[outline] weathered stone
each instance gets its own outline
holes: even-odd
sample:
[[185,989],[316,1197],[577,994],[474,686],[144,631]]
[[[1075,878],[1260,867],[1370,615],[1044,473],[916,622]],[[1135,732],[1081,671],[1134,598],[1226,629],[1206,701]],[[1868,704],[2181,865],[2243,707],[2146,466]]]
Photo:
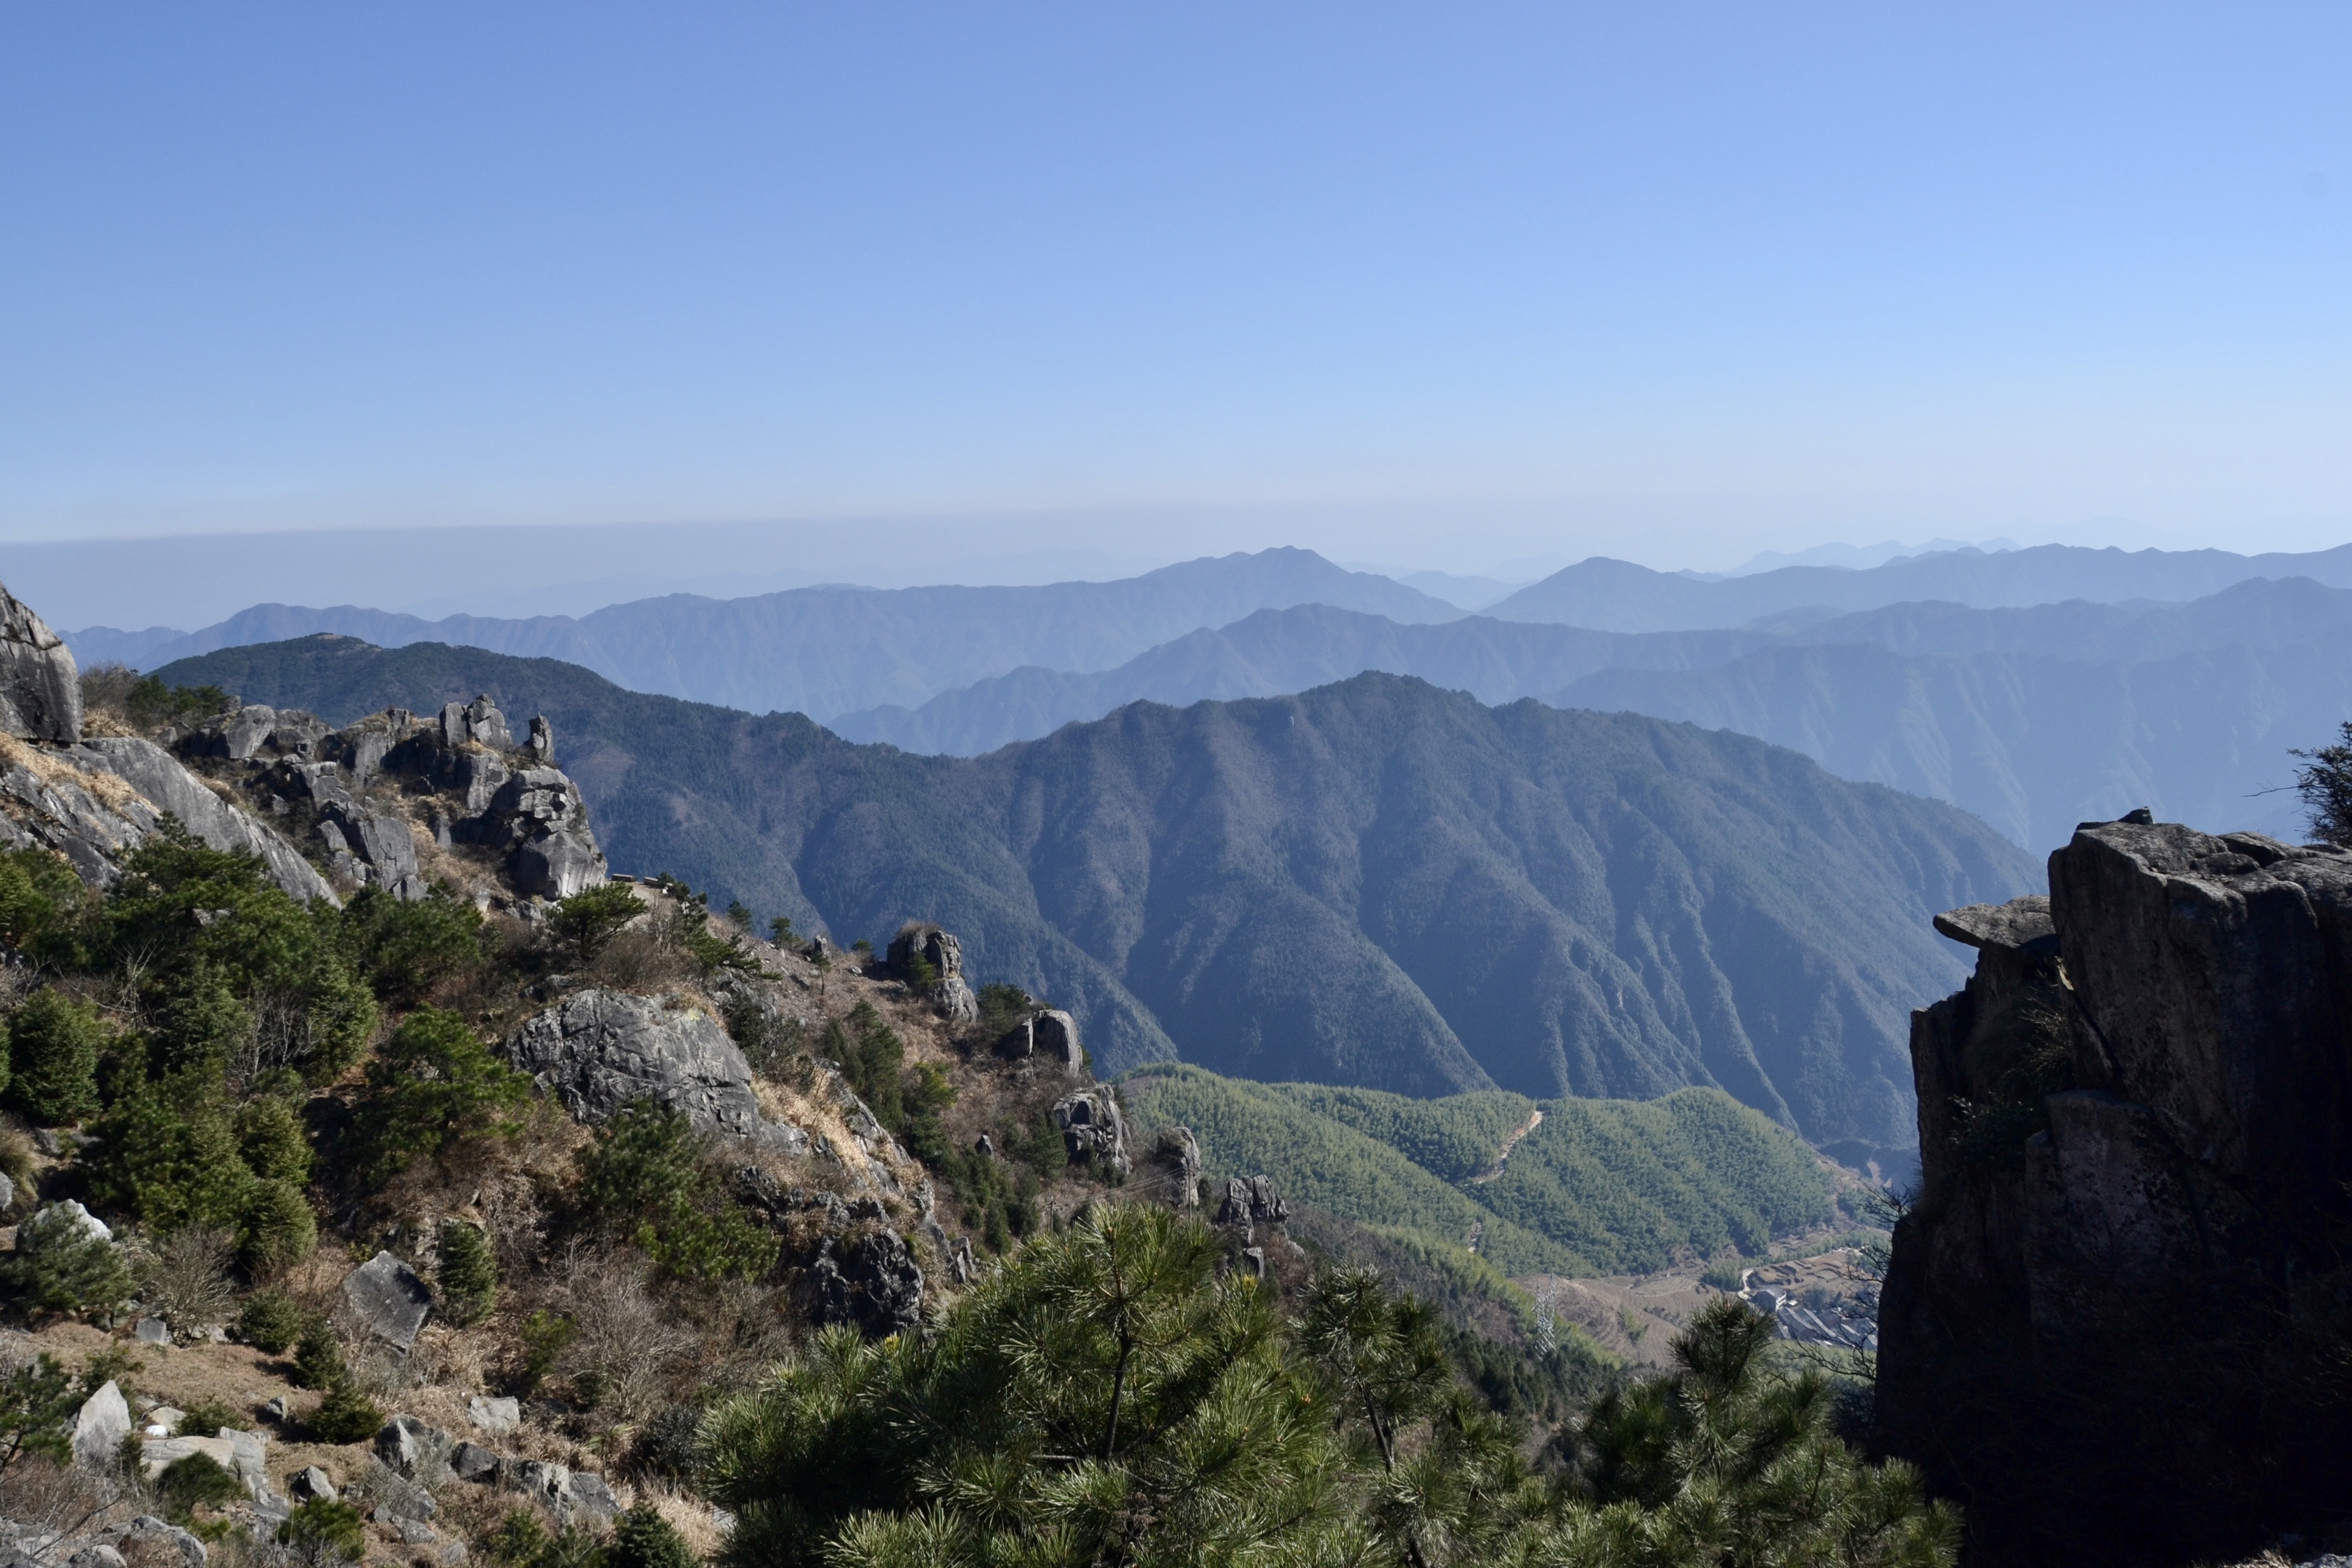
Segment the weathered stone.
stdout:
[[289,1417],[290,1412],[288,1400],[283,1395],[273,1398],[261,1406],[260,1413],[264,1418],[276,1422],[284,1422]]
[[685,1113],[697,1128],[752,1139],[771,1136],[753,1093],[750,1066],[719,1023],[693,1005],[667,1006],[662,1000],[592,988],[582,991],[525,1022],[506,1045],[506,1056],[582,1121],[602,1122],[633,1100],[646,1098]]
[[246,760],[254,757],[276,728],[277,712],[268,706],[256,704],[242,707],[220,722],[215,754],[233,760]]
[[570,829],[556,829],[526,841],[513,851],[509,872],[518,892],[558,901],[606,880],[608,863],[592,840]]
[[618,1510],[615,1499],[601,1478],[573,1472],[564,1466],[550,1462],[531,1461],[511,1467],[517,1488],[541,1500],[554,1513],[560,1524],[607,1522]]
[[143,1316],[135,1322],[132,1332],[134,1340],[149,1345],[168,1346],[173,1342],[170,1326],[162,1319]]
[[132,1426],[129,1406],[117,1384],[110,1379],[83,1403],[76,1416],[70,1441],[76,1464],[105,1468],[113,1465]]
[[1167,1201],[1180,1210],[1196,1209],[1200,1203],[1199,1184],[1203,1162],[1198,1142],[1189,1128],[1180,1126],[1159,1131],[1150,1162],[1151,1173]]
[[1880,1443],[1924,1465],[1935,1488],[1968,1496],[1972,1546],[1991,1561],[2176,1561],[2242,1558],[2281,1523],[2324,1513],[2352,1458],[2340,1411],[2307,1396],[2325,1373],[2291,1304],[2340,1274],[2352,1212],[2352,857],[2249,834],[2207,835],[2137,812],[2116,823],[2085,824],[2050,860],[2051,898],[1948,913],[1937,927],[1979,948],[1976,971],[1962,992],[1915,1015],[1911,1042],[1924,1166],[1916,1203],[1897,1226],[1874,1341],[1866,1331],[1783,1300],[1780,1316],[1819,1342],[1876,1345]]
[[427,1425],[413,1415],[396,1413],[386,1421],[373,1441],[376,1456],[390,1468],[407,1479],[430,1480],[445,1464],[453,1444],[447,1434]]
[[1075,1017],[1066,1010],[1043,1008],[1031,1020],[1034,1051],[1068,1074],[1075,1076],[1084,1068],[1085,1058]]
[[1055,1127],[1063,1133],[1066,1151],[1071,1161],[1091,1163],[1117,1175],[1124,1176],[1131,1168],[1126,1144],[1124,1121],[1115,1096],[1109,1089],[1098,1087],[1076,1091],[1055,1103],[1050,1111]]
[[865,1234],[846,1242],[828,1237],[807,1272],[804,1287],[811,1320],[818,1324],[851,1323],[876,1338],[914,1328],[920,1322],[924,1279],[904,1238],[886,1229]]
[[499,1454],[484,1447],[469,1442],[460,1442],[450,1453],[448,1463],[451,1473],[460,1479],[484,1484],[494,1483],[501,1479],[506,1462]]
[[554,762],[554,744],[551,724],[544,716],[534,716],[530,722],[527,749],[537,762],[545,765],[552,765]]
[[79,739],[82,719],[79,675],[70,650],[36,613],[0,586],[0,731],[31,740],[69,743]]
[[76,1552],[65,1559],[65,1568],[125,1568],[125,1559],[115,1547],[103,1543],[97,1543]]
[[520,1401],[511,1397],[488,1397],[477,1395],[469,1398],[467,1408],[468,1419],[477,1427],[497,1436],[515,1431],[520,1425]]
[[431,1310],[431,1293],[413,1268],[388,1251],[380,1251],[369,1262],[352,1271],[343,1280],[342,1292],[353,1320],[363,1331],[404,1354],[412,1347]]
[[85,771],[109,773],[131,786],[149,808],[146,817],[126,816],[120,819],[121,848],[133,847],[155,829],[161,813],[169,812],[206,847],[223,851],[253,853],[262,859],[273,881],[296,899],[337,901],[331,887],[313,867],[283,838],[215,795],[158,745],[136,737],[95,737],[61,754],[64,760]]
[[1277,1194],[1268,1176],[1260,1175],[1229,1179],[1223,1202],[1215,1217],[1216,1224],[1249,1231],[1257,1225],[1281,1223],[1288,1216],[1287,1203]]
[[202,1456],[233,1476],[236,1474],[237,1453],[235,1444],[222,1437],[184,1435],[163,1439],[148,1439],[142,1444],[141,1459],[142,1473],[151,1479],[170,1465],[190,1456]]
[[2044,895],[2028,895],[2000,905],[1973,905],[1935,915],[1932,925],[1941,934],[1976,948],[1996,947],[2038,957],[2056,957],[2059,943],[2050,912],[2050,900]]
[[310,1466],[294,1473],[289,1479],[288,1490],[294,1499],[304,1501],[318,1500],[331,1502],[340,1500],[340,1493],[326,1472],[317,1466]]

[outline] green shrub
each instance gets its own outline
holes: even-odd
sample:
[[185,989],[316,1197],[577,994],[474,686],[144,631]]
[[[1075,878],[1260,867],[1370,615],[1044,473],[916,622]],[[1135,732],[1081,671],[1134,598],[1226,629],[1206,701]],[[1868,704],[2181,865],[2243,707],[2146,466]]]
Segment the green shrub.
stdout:
[[789,947],[796,942],[797,938],[793,921],[787,916],[778,915],[771,921],[771,938],[774,944],[780,947]]
[[979,996],[980,1016],[976,1028],[979,1039],[992,1043],[1000,1039],[1038,1010],[1036,1001],[1021,987],[1004,983],[991,983],[982,987]]
[[622,1108],[582,1154],[582,1211],[599,1227],[635,1242],[665,1271],[678,1278],[707,1281],[730,1277],[759,1278],[775,1266],[781,1247],[773,1233],[744,1214],[709,1167],[702,1142],[682,1112],[639,1100]]
[[438,1278],[446,1314],[460,1324],[475,1321],[487,1313],[494,1302],[498,1281],[496,1259],[485,1231],[478,1226],[457,1220],[446,1220],[440,1228]]
[[346,1381],[348,1374],[338,1340],[326,1319],[313,1314],[306,1317],[295,1350],[293,1380],[298,1387],[315,1389],[333,1389]]
[[298,1188],[309,1184],[314,1157],[299,1114],[286,1100],[273,1096],[257,1099],[238,1108],[234,1123],[238,1149],[246,1166],[257,1179],[283,1181]]
[[0,1374],[0,1469],[4,1469],[21,1455],[37,1455],[62,1463],[71,1457],[69,1433],[74,1417],[88,1395],[50,1353],[44,1352]]
[[425,1006],[406,1016],[367,1068],[368,1091],[357,1112],[363,1166],[371,1179],[381,1180],[420,1157],[433,1157],[461,1138],[510,1131],[519,1126],[516,1114],[530,1097],[530,1079],[499,1059],[458,1014]]
[[699,1561],[675,1528],[648,1502],[640,1502],[620,1515],[604,1559],[608,1568],[698,1568]]
[[536,1392],[545,1378],[553,1373],[563,1353],[577,1336],[577,1325],[568,1317],[541,1309],[534,1310],[526,1320],[520,1333],[525,1353],[520,1371],[518,1392],[526,1397]]
[[287,1520],[279,1524],[276,1538],[278,1544],[291,1550],[308,1563],[318,1563],[335,1559],[356,1562],[365,1555],[366,1539],[362,1515],[357,1506],[339,1500],[313,1499],[299,1504]]
[[224,1427],[244,1430],[254,1430],[255,1423],[250,1415],[215,1397],[194,1400],[184,1407],[178,1430],[181,1435],[212,1436]]
[[1736,1257],[1711,1262],[1700,1278],[1700,1283],[1711,1289],[1728,1294],[1738,1294],[1743,1287],[1745,1270],[1748,1265],[1745,1259]]
[[304,1313],[282,1289],[269,1289],[247,1297],[236,1321],[237,1338],[269,1355],[281,1354],[300,1338],[307,1325]]
[[37,1125],[47,1127],[79,1123],[98,1111],[96,1071],[105,1033],[95,1006],[68,999],[54,989],[43,989],[26,1000],[9,1021],[11,1070],[6,1093],[7,1102]]
[[387,1005],[408,1008],[425,999],[445,981],[482,962],[486,924],[474,904],[436,887],[423,900],[403,900],[379,886],[362,889],[344,907],[341,920],[375,995]]
[[31,1308],[62,1313],[75,1313],[113,1306],[129,1297],[133,1284],[118,1247],[89,1228],[91,1222],[62,1204],[42,1208],[18,1227],[16,1252],[0,1264],[0,1279]]
[[290,1182],[274,1179],[252,1182],[247,1188],[238,1220],[239,1258],[249,1275],[258,1279],[277,1275],[310,1256],[317,1242],[317,1217],[300,1191]]
[[164,1467],[152,1484],[167,1518],[184,1523],[196,1506],[226,1504],[245,1498],[244,1489],[233,1473],[202,1454],[191,1454]]
[[672,1480],[688,1480],[696,1474],[699,1460],[699,1433],[704,1412],[698,1405],[673,1405],[656,1414],[638,1434],[630,1454],[632,1465],[645,1473]]
[[91,1192],[100,1202],[131,1214],[152,1229],[167,1232],[199,1224],[236,1229],[253,1177],[245,1164],[215,1079],[208,1086],[188,1072],[164,1079],[140,1082],[121,1096],[92,1130],[98,1142],[89,1158]]
[[630,885],[623,883],[606,883],[588,888],[560,901],[549,918],[549,929],[558,941],[570,947],[581,963],[591,963],[628,923],[646,912],[647,906]]
[[89,907],[89,892],[62,856],[46,849],[22,849],[0,853],[0,943],[44,964],[58,968],[78,967],[78,931]]
[[382,1410],[346,1377],[338,1380],[304,1424],[314,1441],[337,1445],[362,1442],[373,1437],[383,1427],[385,1418]]

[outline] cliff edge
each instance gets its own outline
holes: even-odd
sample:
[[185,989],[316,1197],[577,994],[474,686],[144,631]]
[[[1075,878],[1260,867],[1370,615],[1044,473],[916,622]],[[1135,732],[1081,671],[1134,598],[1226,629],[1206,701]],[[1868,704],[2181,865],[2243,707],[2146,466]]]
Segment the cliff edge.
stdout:
[[2120,822],[2085,825],[2050,859],[2050,895],[1938,916],[1937,929],[1979,949],[1976,972],[1961,992],[1914,1015],[1911,1037],[1924,1175],[1916,1203],[1897,1226],[1880,1318],[1879,1437],[1967,1503],[1977,1562],[2180,1561],[2252,1551],[2287,1531],[2326,1533],[2352,1505],[2352,853],[2239,834],[2213,836],[2137,814]]

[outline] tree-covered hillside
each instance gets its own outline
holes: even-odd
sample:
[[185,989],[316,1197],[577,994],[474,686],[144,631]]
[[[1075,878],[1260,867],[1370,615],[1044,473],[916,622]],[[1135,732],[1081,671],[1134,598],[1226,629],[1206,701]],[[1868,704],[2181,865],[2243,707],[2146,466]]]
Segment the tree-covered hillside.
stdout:
[[1180,1057],[1238,1077],[1361,1085],[1420,1096],[1501,1088],[1524,1094],[1652,1098],[1688,1086],[1716,1087],[1854,1161],[1911,1144],[1908,1012],[1958,982],[1961,960],[1927,927],[1934,911],[2035,888],[2037,868],[1986,826],[1948,806],[1836,779],[1791,752],[1631,715],[1559,711],[1528,700],[1496,710],[1410,679],[1370,674],[1295,697],[1171,709],[1144,704],[977,759],[925,758],[844,742],[795,714],[761,717],[626,692],[575,667],[426,645],[387,652],[340,638],[226,650],[170,668],[165,678],[344,719],[388,704],[425,709],[484,691],[553,721],[559,759],[581,785],[619,867],[677,872],[726,898],[853,937],[886,935],[908,917],[934,918],[960,933],[974,970],[1069,1005],[1108,1069]]
[[[1122,1092],[1146,1123],[1190,1125],[1200,1137],[1212,1177],[1267,1173],[1283,1192],[1361,1225],[1403,1230],[1458,1247],[1476,1237],[1478,1250],[1506,1273],[1604,1274],[1654,1269],[1678,1258],[1728,1252],[1761,1256],[1773,1237],[1828,1222],[1835,1212],[1831,1182],[1801,1142],[1717,1090],[1686,1089],[1655,1101],[1559,1100],[1541,1102],[1490,1092],[1418,1100],[1367,1090],[1234,1080],[1187,1065],[1143,1068],[1122,1082]],[[1543,1119],[1515,1143],[1499,1174],[1484,1181],[1506,1143],[1540,1109]]]

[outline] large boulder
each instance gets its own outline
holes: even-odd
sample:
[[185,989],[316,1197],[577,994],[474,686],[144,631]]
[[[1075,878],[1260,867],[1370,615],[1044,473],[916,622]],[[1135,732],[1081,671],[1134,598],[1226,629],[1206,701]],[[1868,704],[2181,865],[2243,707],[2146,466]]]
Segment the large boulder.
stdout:
[[582,990],[526,1021],[505,1046],[508,1058],[582,1121],[602,1122],[633,1100],[647,1099],[685,1113],[698,1129],[751,1138],[771,1137],[773,1129],[761,1118],[748,1062],[719,1024],[694,1005],[601,989]]
[[404,1354],[412,1348],[431,1310],[432,1294],[415,1270],[390,1252],[380,1250],[371,1260],[352,1271],[343,1281],[342,1293],[352,1321],[364,1332]]
[[110,1379],[87,1399],[77,1413],[71,1437],[74,1462],[88,1467],[107,1468],[113,1464],[124,1440],[131,1432],[131,1419],[128,1405],[117,1384]]
[[918,961],[929,970],[937,988],[932,992],[932,1001],[953,1025],[977,1022],[980,1013],[978,998],[965,977],[958,938],[935,924],[909,921],[894,938],[885,956],[891,968],[903,976],[909,976]]
[[1203,1161],[1197,1139],[1189,1128],[1181,1126],[1160,1130],[1148,1163],[1156,1184],[1171,1205],[1181,1210],[1197,1209],[1200,1203],[1199,1187]]
[[1214,1221],[1217,1225],[1241,1229],[1246,1236],[1259,1224],[1277,1224],[1286,1219],[1288,1212],[1286,1202],[1278,1195],[1270,1179],[1263,1174],[1245,1178],[1231,1178]]
[[36,613],[0,586],[0,731],[26,739],[70,744],[80,738],[82,710],[79,672],[70,650]]
[[1072,1162],[1087,1163],[1118,1176],[1125,1176],[1132,1167],[1127,1147],[1123,1115],[1113,1092],[1105,1086],[1079,1090],[1056,1102],[1051,1110],[1052,1121],[1064,1137],[1066,1152]]
[[1961,992],[1914,1015],[1912,1043],[1923,1167],[1916,1202],[1898,1224],[1877,1320],[1879,1441],[1926,1468],[1936,1486],[1968,1495],[1971,1544],[1988,1562],[2237,1560],[2287,1525],[2327,1511],[2352,1464],[2340,1356],[2312,1326],[2352,1293],[2352,855],[2245,834],[2210,835],[2136,816],[2082,827],[2050,860],[2050,896],[1949,911],[1937,929],[1979,949],[1976,971]]

